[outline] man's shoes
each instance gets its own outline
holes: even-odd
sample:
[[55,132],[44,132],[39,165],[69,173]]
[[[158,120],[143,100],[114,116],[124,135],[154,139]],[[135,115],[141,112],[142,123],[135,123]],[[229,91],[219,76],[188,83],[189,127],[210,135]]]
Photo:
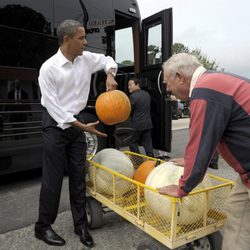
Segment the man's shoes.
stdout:
[[156,157],[154,157],[158,159],[165,160],[169,159],[171,158],[167,155],[159,155]]
[[218,163],[210,163],[209,166],[209,168],[216,169],[218,169]]
[[82,243],[83,244],[88,247],[92,247],[94,246],[94,242],[92,237],[89,233],[87,229],[81,228],[83,229],[76,230],[75,228],[75,233],[80,236],[80,240]]
[[35,237],[38,239],[42,240],[49,245],[60,246],[62,246],[66,243],[64,239],[59,236],[59,235],[54,232],[52,228],[48,229],[37,229],[36,227],[35,232]]

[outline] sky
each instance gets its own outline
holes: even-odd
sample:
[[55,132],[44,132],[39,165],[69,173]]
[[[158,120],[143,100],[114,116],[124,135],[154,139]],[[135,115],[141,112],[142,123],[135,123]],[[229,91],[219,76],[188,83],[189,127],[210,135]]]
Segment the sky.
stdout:
[[142,19],[143,19],[155,13],[168,8],[172,8],[173,16],[173,43],[181,43],[188,47],[191,50],[197,48],[211,60],[215,60],[219,66],[218,69],[223,69],[226,71],[246,77],[250,79],[250,28],[249,24],[250,8],[250,0],[162,0],[137,0],[139,6]]

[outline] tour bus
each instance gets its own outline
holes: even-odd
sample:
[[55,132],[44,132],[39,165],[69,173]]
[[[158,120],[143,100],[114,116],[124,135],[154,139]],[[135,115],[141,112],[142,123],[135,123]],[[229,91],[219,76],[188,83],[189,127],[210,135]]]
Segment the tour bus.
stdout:
[[[39,70],[43,62],[57,52],[59,46],[56,34],[59,23],[66,19],[72,19],[80,21],[86,29],[88,46],[86,50],[111,56],[115,59],[119,67],[116,78],[119,89],[129,95],[127,85],[129,77],[138,76],[142,78],[142,86],[151,96],[151,112],[153,123],[152,135],[154,149],[171,152],[171,102],[163,85],[162,72],[162,63],[171,56],[172,36],[172,8],[166,9],[141,21],[139,6],[136,0],[45,0],[41,1],[25,0],[0,0],[0,32],[1,36],[0,43],[0,175],[8,174],[41,167],[42,137],[41,120],[43,109],[40,103],[41,94],[39,89],[38,80]],[[98,129],[108,134],[108,138],[101,138],[87,133],[88,153],[93,154],[103,148],[110,147],[119,148],[126,145],[133,132],[126,122],[110,126],[100,123]],[[106,74],[101,71],[92,75],[89,99],[86,109],[81,112],[81,117],[85,122],[98,121],[95,111],[95,102],[99,94],[105,91],[105,84]]]

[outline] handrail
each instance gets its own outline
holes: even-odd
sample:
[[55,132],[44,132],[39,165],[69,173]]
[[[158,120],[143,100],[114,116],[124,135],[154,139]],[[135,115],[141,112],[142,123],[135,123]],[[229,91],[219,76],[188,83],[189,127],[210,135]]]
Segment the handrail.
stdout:
[[1,135],[0,133],[0,138],[4,138],[16,136],[30,135],[41,134],[42,132],[43,131],[38,131],[36,132],[32,132],[18,133],[13,134]]
[[42,110],[19,110],[17,111],[0,111],[0,115],[3,114],[1,115],[12,114],[16,114],[27,113],[29,114],[32,113],[30,114],[35,113],[41,113],[44,111]]
[[37,123],[41,124],[43,122],[40,120],[36,121],[31,121],[17,122],[7,122],[2,124],[6,126],[13,125],[20,125],[33,124],[37,124]]
[[160,93],[161,95],[162,93],[160,86],[160,79],[162,72],[162,70],[161,70],[158,75],[157,81],[158,89]]
[[3,129],[3,131],[8,132],[8,131],[12,131],[21,130],[19,131],[24,130],[39,129],[41,129],[42,126],[35,126],[31,127],[15,127],[11,128]]

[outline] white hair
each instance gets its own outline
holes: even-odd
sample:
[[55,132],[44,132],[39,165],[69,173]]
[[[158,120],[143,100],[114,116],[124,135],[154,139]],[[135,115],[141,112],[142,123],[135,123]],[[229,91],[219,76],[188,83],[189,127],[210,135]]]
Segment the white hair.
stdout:
[[186,53],[177,53],[179,54],[175,54],[171,57],[165,62],[164,62],[163,66],[162,66],[165,73],[167,73],[170,78],[172,78],[177,74],[175,73],[180,72],[187,77],[191,77],[196,68],[203,65],[199,62],[199,61],[194,55]]

